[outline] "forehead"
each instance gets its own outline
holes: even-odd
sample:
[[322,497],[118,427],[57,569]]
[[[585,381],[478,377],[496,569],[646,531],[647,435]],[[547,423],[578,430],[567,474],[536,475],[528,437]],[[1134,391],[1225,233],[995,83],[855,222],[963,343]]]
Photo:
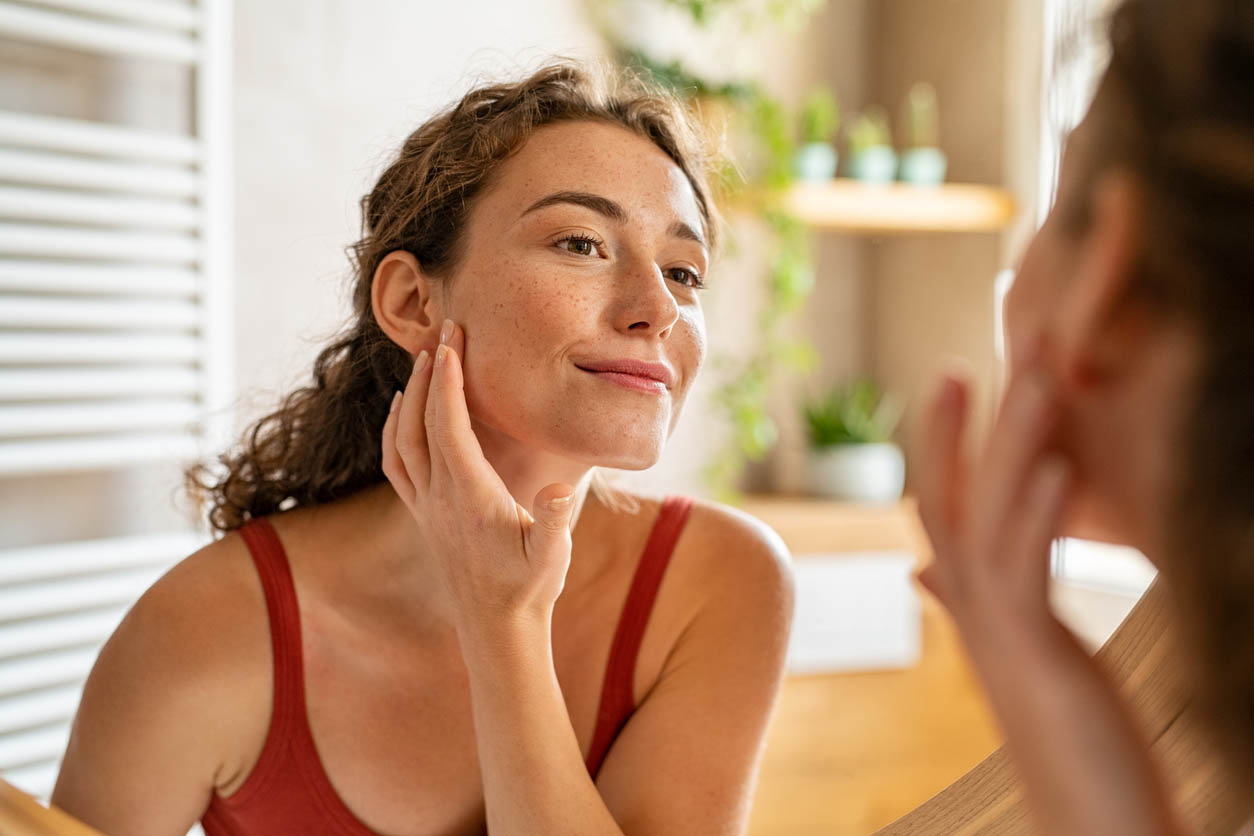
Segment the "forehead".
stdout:
[[659,146],[621,126],[588,121],[549,124],[535,132],[517,153],[504,162],[493,185],[482,198],[483,208],[502,222],[512,222],[534,202],[558,191],[586,192],[606,197],[624,206],[633,221],[666,225],[680,219],[699,231],[703,225],[695,193],[681,169]]

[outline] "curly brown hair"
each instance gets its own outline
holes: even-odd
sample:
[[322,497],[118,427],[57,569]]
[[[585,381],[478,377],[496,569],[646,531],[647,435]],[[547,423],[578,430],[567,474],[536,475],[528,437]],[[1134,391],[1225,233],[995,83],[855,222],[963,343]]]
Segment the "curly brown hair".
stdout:
[[635,75],[559,61],[548,65],[523,80],[477,87],[411,133],[368,195],[361,200],[363,236],[349,250],[352,265],[352,317],[348,327],[315,358],[312,383],[288,394],[277,409],[248,427],[239,446],[219,456],[215,467],[201,462],[186,470],[188,490],[199,505],[208,500],[210,527],[225,534],[251,519],[294,507],[314,505],[342,498],[382,480],[380,440],[392,393],[403,388],[414,359],[381,330],[372,313],[371,284],[382,257],[397,250],[411,253],[429,276],[447,279],[458,266],[466,223],[477,197],[490,187],[503,162],[519,150],[537,129],[554,123],[591,120],[619,125],[659,146],[685,174],[695,193],[706,237],[713,247],[719,223],[707,180],[709,161],[694,120],[676,98]]
[[1111,60],[1091,112],[1095,153],[1086,181],[1100,168],[1121,167],[1136,174],[1144,188],[1145,249],[1138,267],[1135,292],[1171,316],[1183,317],[1200,339],[1202,358],[1194,380],[1176,456],[1179,475],[1169,521],[1173,545],[1160,564],[1182,615],[1182,633],[1199,713],[1208,718],[1236,773],[1254,780],[1254,477],[1254,287],[1254,4],[1244,0],[1128,0],[1115,11],[1110,28]]

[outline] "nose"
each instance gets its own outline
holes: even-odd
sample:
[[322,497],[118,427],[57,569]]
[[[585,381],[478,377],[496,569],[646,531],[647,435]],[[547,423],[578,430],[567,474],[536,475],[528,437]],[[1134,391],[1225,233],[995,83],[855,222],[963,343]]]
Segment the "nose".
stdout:
[[656,264],[650,262],[637,264],[628,268],[615,284],[621,290],[617,295],[613,316],[616,329],[626,333],[655,335],[662,339],[668,336],[679,317],[679,309],[667,279]]

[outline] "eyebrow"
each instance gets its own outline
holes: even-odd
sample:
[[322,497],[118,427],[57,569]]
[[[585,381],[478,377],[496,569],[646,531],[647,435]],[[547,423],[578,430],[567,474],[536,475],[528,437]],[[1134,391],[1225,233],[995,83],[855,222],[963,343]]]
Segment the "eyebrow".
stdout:
[[[523,212],[522,216],[556,204],[572,204],[589,209],[615,222],[624,223],[628,220],[628,214],[620,204],[608,198],[591,193],[575,191],[562,191],[551,194],[536,201]],[[671,236],[695,242],[704,248],[706,245],[703,237],[690,226],[682,221],[677,221],[668,228],[668,232]]]

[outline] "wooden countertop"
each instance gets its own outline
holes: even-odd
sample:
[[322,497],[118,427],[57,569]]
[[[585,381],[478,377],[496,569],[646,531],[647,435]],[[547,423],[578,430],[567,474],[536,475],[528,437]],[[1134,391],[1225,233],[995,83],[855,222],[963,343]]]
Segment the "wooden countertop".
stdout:
[[[931,597],[922,592],[923,655],[919,665],[906,670],[788,677],[769,734],[750,829],[751,836],[865,836],[921,804],[961,776],[996,748],[1000,739],[949,618]],[[904,548],[927,560],[927,545],[912,499],[886,506],[853,505],[806,498],[751,496],[740,507],[773,526],[795,554]]]

